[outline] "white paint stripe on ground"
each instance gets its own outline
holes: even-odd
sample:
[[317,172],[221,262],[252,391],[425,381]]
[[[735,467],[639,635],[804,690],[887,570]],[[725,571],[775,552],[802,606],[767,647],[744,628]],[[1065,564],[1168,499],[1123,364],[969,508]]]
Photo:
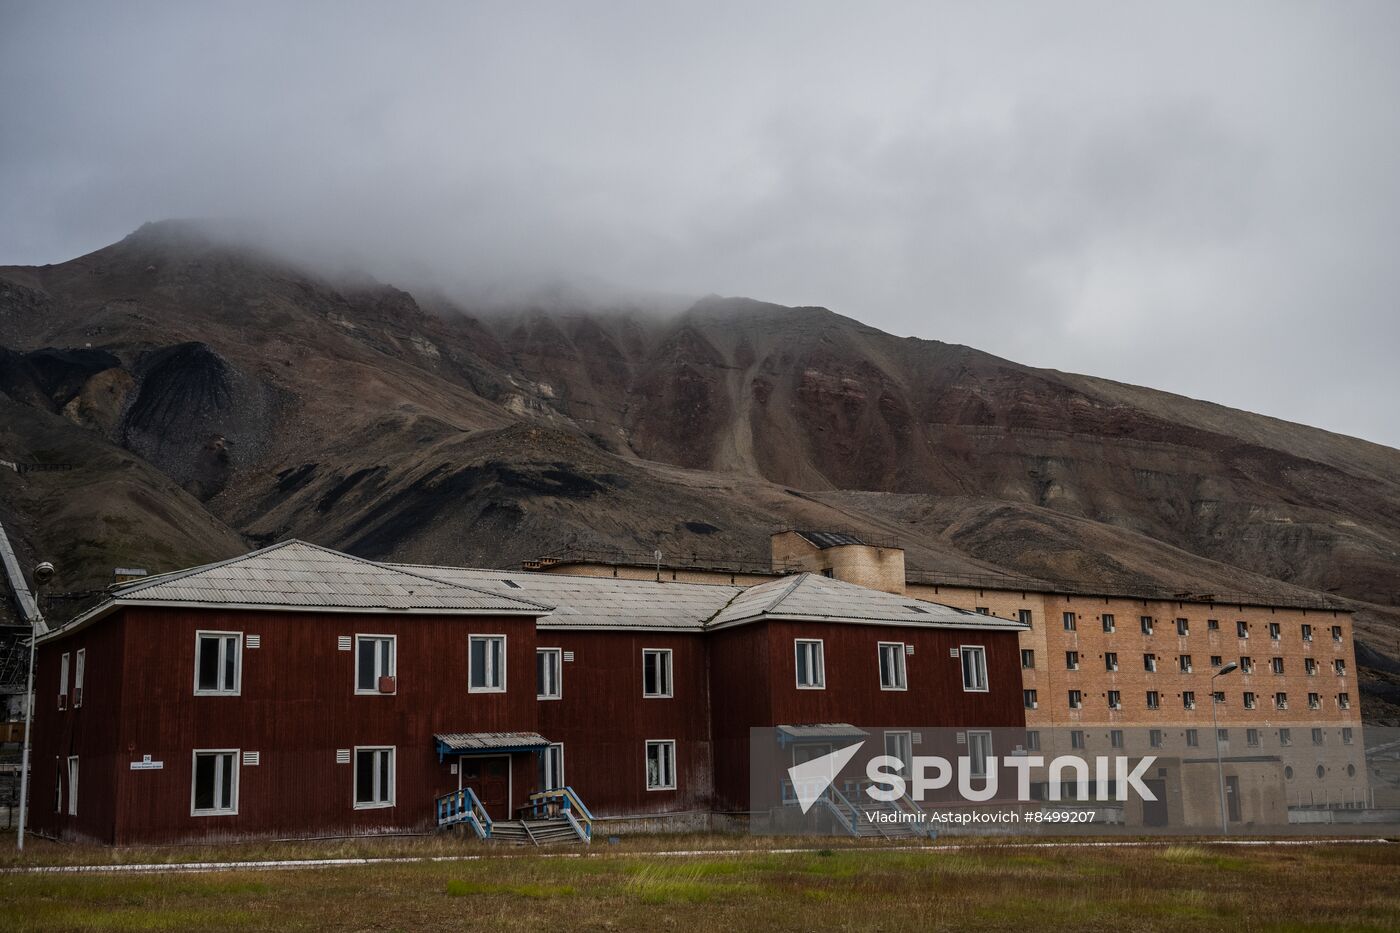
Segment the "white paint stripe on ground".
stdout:
[[[1344,844],[1389,844],[1389,840],[1377,838],[1329,838],[1323,839],[1249,840],[1183,840],[995,843],[980,843],[877,847],[801,847],[758,849],[706,849],[622,852],[601,851],[594,857],[639,858],[660,857],[679,858],[806,854],[821,852],[857,852],[871,854],[920,852],[930,854],[973,851],[989,853],[1007,849],[1044,848],[1060,849],[1158,847],[1183,844],[1207,846],[1306,846]],[[500,853],[447,856],[415,856],[129,864],[30,866],[2,869],[0,875],[29,874],[186,873],[230,871],[275,871],[404,864],[452,863],[527,857],[549,859],[584,858],[594,854],[587,852],[527,853]]]

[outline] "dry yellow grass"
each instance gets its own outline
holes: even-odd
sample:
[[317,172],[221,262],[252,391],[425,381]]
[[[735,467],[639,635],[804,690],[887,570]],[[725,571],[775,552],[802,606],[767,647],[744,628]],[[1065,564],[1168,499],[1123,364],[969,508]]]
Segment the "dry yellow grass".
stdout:
[[[531,853],[462,862],[429,862],[291,871],[250,870],[132,875],[0,875],[0,928],[20,930],[123,929],[339,930],[556,929],[619,930],[654,928],[716,930],[915,929],[1150,930],[1400,930],[1400,846],[1386,844],[1232,847],[1180,842],[1136,848],[1009,847],[1004,844],[940,850],[843,848],[774,855],[763,851],[665,858],[656,853],[669,838],[636,840],[631,847],[598,846],[580,858],[543,858]],[[725,849],[739,840],[710,836]]]

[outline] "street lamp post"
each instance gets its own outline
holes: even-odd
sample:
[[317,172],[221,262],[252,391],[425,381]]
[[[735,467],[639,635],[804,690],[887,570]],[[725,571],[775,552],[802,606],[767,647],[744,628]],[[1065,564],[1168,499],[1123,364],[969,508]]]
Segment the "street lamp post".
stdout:
[[[34,606],[39,613],[37,618],[31,620],[31,632],[25,700],[25,727],[20,776],[19,818],[17,832],[17,850],[23,852],[27,817],[31,741],[30,736],[32,725],[34,700],[33,689],[36,643],[43,624],[42,610],[38,608],[37,598]],[[36,567],[34,573],[36,590],[51,579],[55,570],[51,563],[43,562]]]
[[1228,835],[1228,822],[1225,785],[1218,718],[1218,700],[1214,682],[1217,677],[1233,672],[1238,668],[1238,664],[1233,661],[1222,666],[1212,677],[1210,682],[1212,702],[1212,718],[1216,752],[1222,835]]

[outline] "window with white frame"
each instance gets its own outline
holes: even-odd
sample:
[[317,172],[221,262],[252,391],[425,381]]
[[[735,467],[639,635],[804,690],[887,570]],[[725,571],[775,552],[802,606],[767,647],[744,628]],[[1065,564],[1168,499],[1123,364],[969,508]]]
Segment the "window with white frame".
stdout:
[[566,786],[564,766],[564,743],[552,743],[545,749],[541,758],[541,790],[551,790]]
[[967,736],[968,755],[970,766],[970,777],[986,777],[988,761],[992,754],[992,733],[987,731],[968,731]]
[[676,789],[675,756],[676,744],[674,740],[647,740],[646,745],[646,775],[648,791],[671,790]]
[[470,635],[469,640],[469,692],[485,693],[506,691],[506,637],[502,635]]
[[360,694],[396,694],[396,637],[385,635],[356,635],[356,676],[355,693]]
[[238,805],[239,749],[212,749],[193,751],[191,814],[196,816],[237,814]]
[[879,642],[878,647],[881,690],[907,690],[907,677],[905,648],[903,643],[895,643]]
[[198,695],[237,695],[241,688],[241,655],[242,633],[228,632],[198,631],[196,635],[196,647],[194,692]]
[[538,648],[536,654],[537,700],[553,700],[562,698],[562,650],[558,648]]
[[980,646],[961,646],[960,652],[964,691],[971,692],[988,692],[988,682],[985,648]]
[[68,774],[68,798],[67,815],[72,816],[78,815],[79,764],[79,756],[69,756],[67,760]]
[[672,660],[672,649],[643,649],[643,678],[644,696],[656,698],[673,697]]
[[380,808],[393,806],[395,801],[395,747],[355,747],[354,807],[358,809]]
[[1063,629],[1066,631],[1077,631],[1077,615],[1073,612],[1064,612],[1062,615]]
[[903,765],[902,774],[908,777],[912,772],[912,733],[908,731],[885,731],[884,736],[884,750],[886,755],[898,759]]
[[800,689],[825,689],[824,661],[824,648],[822,640],[812,640],[796,639],[795,644],[796,686]]
[[59,688],[57,698],[58,709],[63,710],[67,708],[68,693],[69,689],[70,653],[64,652],[61,657],[60,663]]
[[85,663],[86,649],[79,649],[76,653],[75,657],[74,672],[73,705],[75,709],[83,706],[83,694],[85,674]]

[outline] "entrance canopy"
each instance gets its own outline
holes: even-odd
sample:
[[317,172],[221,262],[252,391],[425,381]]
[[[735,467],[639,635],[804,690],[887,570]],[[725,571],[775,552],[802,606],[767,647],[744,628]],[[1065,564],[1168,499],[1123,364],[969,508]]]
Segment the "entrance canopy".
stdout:
[[787,725],[776,726],[780,743],[784,745],[802,741],[840,739],[847,738],[857,738],[867,736],[867,732],[847,723],[821,723],[817,724]]
[[497,754],[519,752],[540,751],[552,744],[537,732],[484,732],[479,733],[463,733],[435,734],[434,739],[441,760],[450,755]]

